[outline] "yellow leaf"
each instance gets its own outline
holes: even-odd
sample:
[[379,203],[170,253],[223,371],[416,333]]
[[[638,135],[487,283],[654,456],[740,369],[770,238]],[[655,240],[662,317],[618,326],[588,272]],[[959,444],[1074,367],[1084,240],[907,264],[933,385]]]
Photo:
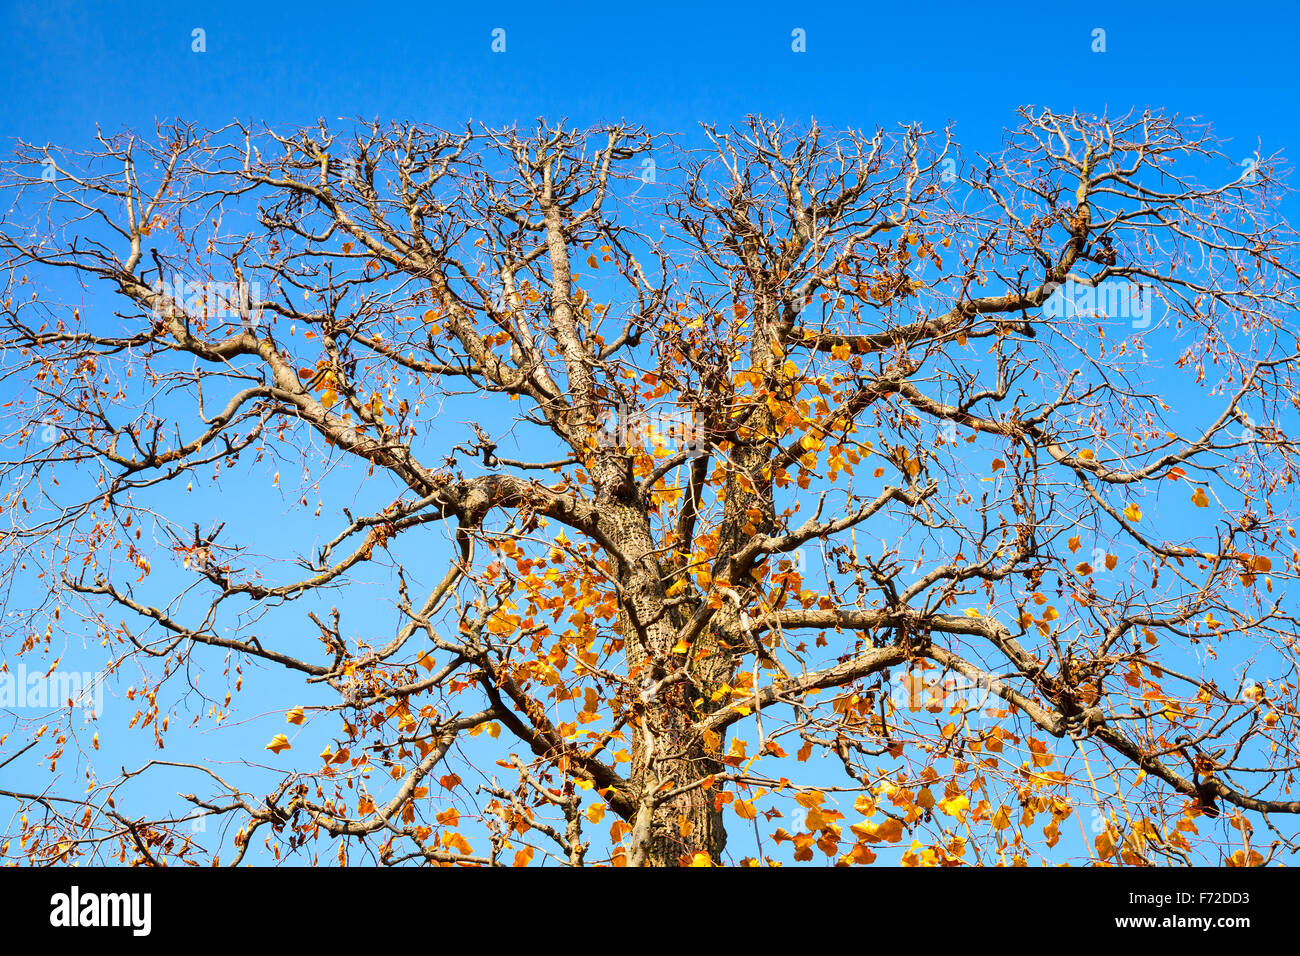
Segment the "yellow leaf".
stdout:
[[1197,488],[1194,492],[1191,499],[1194,505],[1198,507],[1204,508],[1209,506],[1209,500],[1203,488]]
[[265,748],[277,754],[292,747],[286,736],[282,734],[278,734],[273,737],[271,741]]
[[1136,522],[1140,521],[1142,517],[1142,513],[1139,507],[1135,503],[1131,503],[1124,509],[1124,515],[1129,521]]
[[304,723],[305,719],[304,707],[300,706],[286,713],[286,721],[295,725],[300,725]]
[[[903,831],[903,827],[902,822],[897,819],[890,817],[875,828],[875,836],[880,839],[889,842],[897,842],[902,839]],[[965,796],[960,799],[965,801]]]
[[946,815],[961,819],[970,807],[969,800],[963,793],[956,796],[939,802],[938,806]]

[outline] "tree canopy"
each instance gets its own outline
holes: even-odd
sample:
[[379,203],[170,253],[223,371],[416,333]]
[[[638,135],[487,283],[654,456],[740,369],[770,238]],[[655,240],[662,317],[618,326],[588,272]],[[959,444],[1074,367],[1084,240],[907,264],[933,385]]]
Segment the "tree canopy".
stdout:
[[[0,369],[4,384],[4,669],[51,675],[93,662],[108,698],[88,720],[82,699],[15,711],[0,735],[0,763],[46,783],[0,787],[15,810],[3,856],[35,862],[351,862],[466,864],[760,865],[781,860],[843,864],[1264,863],[1296,849],[1297,696],[1295,499],[1297,379],[1295,235],[1284,219],[1284,170],[1277,158],[1231,159],[1206,125],[1152,111],[1103,118],[1025,107],[996,150],[966,153],[948,130],[834,131],[761,119],[684,138],[629,126],[440,130],[403,122],[300,129],[160,127],[155,134],[104,135],[87,151],[23,144],[2,170]],[[95,754],[127,738],[154,752],[103,776]]]

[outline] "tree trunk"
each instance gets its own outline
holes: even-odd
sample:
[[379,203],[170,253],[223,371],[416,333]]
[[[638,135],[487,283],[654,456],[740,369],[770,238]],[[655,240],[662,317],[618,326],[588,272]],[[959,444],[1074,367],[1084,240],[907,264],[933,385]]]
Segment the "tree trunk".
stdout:
[[[659,803],[651,813],[645,842],[643,865],[654,866],[689,865],[697,853],[704,852],[714,864],[719,862],[727,839],[721,813],[713,804],[719,789],[698,787]],[[690,715],[698,711],[689,698],[697,693],[689,683],[678,683],[664,689],[645,712],[645,718],[653,727],[657,753],[669,754],[656,760],[649,778],[639,782],[642,787],[650,786],[660,793],[698,781],[723,770],[717,755],[707,753],[702,740],[688,738],[679,725],[689,725]]]
[[726,840],[720,812],[713,807],[716,791],[698,786],[662,801],[663,793],[693,784],[722,770],[716,754],[708,754],[702,736],[692,731],[693,722],[711,709],[710,696],[716,681],[707,673],[693,674],[700,688],[685,680],[673,679],[672,668],[680,667],[686,656],[672,652],[684,616],[666,603],[665,586],[645,509],[636,505],[613,505],[603,514],[603,523],[621,553],[629,560],[620,582],[624,592],[622,629],[629,676],[640,690],[631,719],[632,791],[639,809],[628,821],[633,825],[629,861],[635,865],[670,866],[688,864],[701,850],[717,863]]

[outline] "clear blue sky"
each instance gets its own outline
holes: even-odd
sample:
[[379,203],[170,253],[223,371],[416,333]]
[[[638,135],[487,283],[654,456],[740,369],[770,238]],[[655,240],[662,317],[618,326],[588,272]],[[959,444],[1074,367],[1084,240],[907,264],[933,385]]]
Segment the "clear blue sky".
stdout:
[[[1293,161],[1300,151],[1294,54],[1300,17],[1295,4],[1182,2],[1177,4],[1098,3],[1070,7],[1039,3],[743,4],[664,3],[447,5],[431,3],[97,3],[27,0],[0,5],[0,153],[10,154],[14,139],[88,147],[96,127],[151,129],[157,120],[179,117],[205,127],[240,119],[286,126],[343,118],[411,119],[451,128],[472,120],[492,124],[566,116],[577,125],[624,118],[659,132],[692,132],[700,122],[727,124],[754,112],[837,127],[869,127],[919,121],[939,127],[952,120],[966,148],[992,148],[1020,104],[1116,113],[1147,106],[1203,117],[1240,147],[1240,156],[1285,149]],[[249,735],[259,746],[271,733],[287,730],[278,711]],[[492,30],[505,29],[506,53],[492,53]],[[806,31],[806,53],[790,49],[795,29]],[[1092,52],[1094,29],[1105,29],[1105,53]],[[192,52],[193,30],[203,29],[206,52]],[[141,750],[120,762],[147,760],[143,734]]]
[[[956,120],[966,140],[982,128],[999,129],[1023,103],[1096,111],[1149,105],[1205,116],[1243,145],[1294,143],[1296,129],[1294,51],[1300,14],[1285,2],[1061,5],[1038,3],[755,3],[467,4],[413,3],[71,3],[60,0],[4,2],[0,22],[4,107],[0,135],[56,141],[87,137],[94,126],[151,126],[156,118],[181,116],[204,125],[239,118],[286,124],[359,115],[457,125],[470,118],[491,123],[566,115],[576,122],[626,118],[663,130],[686,130],[699,121],[730,122],[752,111],[843,126]],[[506,53],[491,53],[491,30],[506,29]],[[791,52],[791,30],[806,30],[807,53]],[[207,53],[190,52],[194,28],[206,30]],[[1091,52],[1093,29],[1106,29],[1106,53]]]

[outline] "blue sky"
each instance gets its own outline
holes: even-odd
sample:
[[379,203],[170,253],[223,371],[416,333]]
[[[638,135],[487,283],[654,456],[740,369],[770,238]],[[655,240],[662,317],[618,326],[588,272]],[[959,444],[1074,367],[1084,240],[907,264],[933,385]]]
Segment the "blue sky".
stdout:
[[[87,136],[94,126],[149,126],[158,118],[178,115],[205,125],[239,118],[291,123],[359,116],[457,125],[470,118],[492,123],[567,115],[577,123],[626,118],[660,129],[686,130],[700,121],[731,122],[753,111],[844,126],[956,120],[966,137],[984,128],[996,130],[1024,103],[1097,111],[1148,105],[1205,116],[1242,143],[1294,141],[1296,82],[1291,62],[1298,14],[1288,3],[1090,4],[1084,7],[1035,3],[793,4],[413,4],[113,3],[36,2],[4,3],[0,39],[4,62],[2,135],[58,141]],[[506,29],[506,53],[491,53],[491,30]],[[791,52],[791,31],[806,30],[807,53]],[[1106,53],[1092,53],[1092,30],[1106,29]],[[206,53],[190,51],[195,28],[206,30]]]
[[[206,127],[240,119],[286,126],[343,118],[411,119],[449,128],[468,122],[529,124],[539,116],[584,124],[625,118],[657,132],[691,133],[701,122],[727,124],[754,113],[841,128],[923,122],[936,129],[951,121],[967,149],[992,149],[1021,104],[1119,114],[1148,105],[1209,120],[1246,155],[1297,150],[1296,79],[1291,59],[1300,18],[1292,4],[1256,3],[1235,8],[1195,1],[1159,8],[1106,2],[1079,9],[1030,4],[701,4],[520,5],[356,4],[324,0],[306,5],[20,2],[0,8],[1,103],[0,152],[9,154],[14,139],[88,147],[96,127],[151,129],[157,120],[178,117]],[[278,710],[230,750],[285,729]],[[494,29],[505,29],[506,52],[491,52]],[[805,31],[807,52],[791,51],[794,30]],[[1105,53],[1092,52],[1095,29],[1105,30]],[[204,31],[205,53],[192,51],[195,29]]]

